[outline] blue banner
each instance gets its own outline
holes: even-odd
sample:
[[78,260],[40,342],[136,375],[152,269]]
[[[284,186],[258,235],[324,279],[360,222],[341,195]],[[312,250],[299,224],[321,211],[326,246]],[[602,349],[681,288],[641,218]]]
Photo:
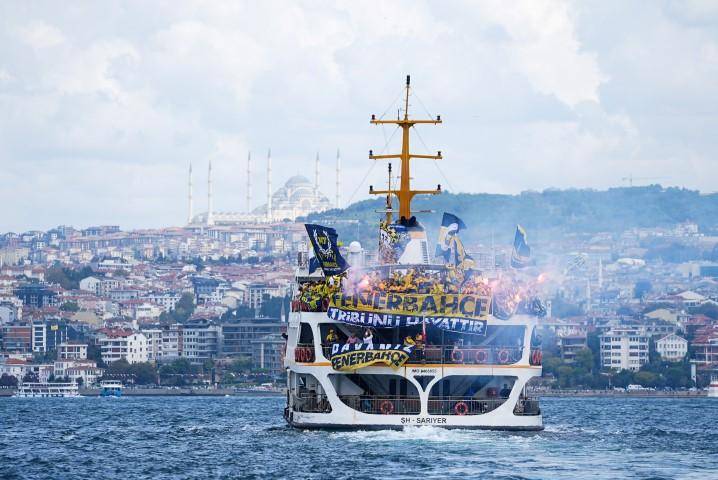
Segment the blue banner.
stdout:
[[[337,241],[338,236],[335,229],[313,224],[305,224],[306,229],[312,245],[316,260],[326,276],[338,275],[344,272],[348,267],[346,261],[340,254]],[[310,270],[316,269],[313,263],[310,259]]]

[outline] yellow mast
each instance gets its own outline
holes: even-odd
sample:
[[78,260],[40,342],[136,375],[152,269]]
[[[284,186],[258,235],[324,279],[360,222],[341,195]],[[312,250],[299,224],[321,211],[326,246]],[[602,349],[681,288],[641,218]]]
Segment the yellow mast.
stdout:
[[[387,202],[390,206],[390,195],[394,195],[398,198],[400,218],[404,218],[408,220],[411,216],[411,201],[416,194],[437,194],[442,192],[439,184],[436,190],[411,190],[410,158],[418,158],[433,159],[437,160],[443,158],[440,151],[435,155],[422,155],[410,153],[409,149],[410,139],[409,134],[410,128],[417,124],[438,124],[442,123],[440,115],[435,120],[428,119],[422,120],[410,119],[408,115],[410,88],[410,75],[406,76],[405,106],[403,119],[399,117],[395,120],[388,120],[376,119],[376,115],[372,115],[371,123],[376,125],[381,124],[395,124],[401,127],[403,131],[402,140],[402,154],[373,155],[373,151],[369,151],[369,158],[374,160],[398,158],[401,162],[401,173],[399,189],[377,190],[370,187],[370,194],[385,194],[388,198]],[[391,212],[388,208],[387,220],[391,220]]]

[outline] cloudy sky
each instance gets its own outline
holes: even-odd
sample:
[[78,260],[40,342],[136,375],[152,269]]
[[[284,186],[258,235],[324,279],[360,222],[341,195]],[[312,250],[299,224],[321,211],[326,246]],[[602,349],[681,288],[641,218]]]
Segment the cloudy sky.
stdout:
[[45,2],[7,1],[0,3],[0,231],[48,228],[60,224],[120,224],[123,228],[180,225],[186,220],[187,170],[191,161],[195,172],[195,211],[206,210],[206,168],[211,157],[215,174],[215,209],[245,211],[246,155],[251,150],[254,160],[254,206],[261,204],[266,192],[265,160],[267,148],[272,147],[275,188],[296,172],[312,177],[313,159],[318,150],[323,170],[321,190],[334,199],[334,158],[339,147],[343,157],[343,201],[366,199],[368,184],[383,185],[386,167],[365,158],[370,148],[380,152],[393,130],[368,125],[370,114],[394,113],[405,75],[410,72],[416,94],[410,106],[418,114],[442,114],[443,126],[421,128],[415,144],[417,152],[442,150],[445,157],[438,166],[431,160],[416,160],[415,186],[429,187],[439,182],[453,191],[511,193],[529,189],[586,187],[602,189],[623,184],[622,178],[633,174],[636,184],[653,182],[715,192],[718,175],[718,1],[470,1],[414,2],[400,2],[115,2]]

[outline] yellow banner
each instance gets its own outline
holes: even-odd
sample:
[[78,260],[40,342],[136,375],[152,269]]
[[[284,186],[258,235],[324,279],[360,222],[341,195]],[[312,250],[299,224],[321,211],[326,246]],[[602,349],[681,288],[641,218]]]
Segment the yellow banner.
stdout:
[[379,344],[376,348],[371,344],[364,344],[344,345],[334,344],[331,356],[332,369],[339,371],[351,371],[373,365],[378,363],[382,363],[396,369],[402,366],[408,359],[412,351],[413,346],[385,344]]
[[356,311],[406,315],[475,318],[483,318],[489,315],[491,301],[490,297],[471,294],[418,294],[372,291],[353,294],[336,293],[332,295],[330,305],[345,311]]

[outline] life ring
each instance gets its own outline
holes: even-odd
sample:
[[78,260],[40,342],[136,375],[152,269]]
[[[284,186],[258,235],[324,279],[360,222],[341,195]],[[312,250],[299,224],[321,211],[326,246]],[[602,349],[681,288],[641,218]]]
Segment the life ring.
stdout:
[[487,364],[489,360],[489,351],[486,349],[480,349],[476,351],[475,358],[477,364]]
[[455,404],[454,409],[454,413],[457,415],[462,416],[467,414],[469,410],[468,406],[465,402],[461,401]]
[[385,400],[380,403],[379,408],[380,412],[385,415],[393,413],[394,409],[394,406],[392,402],[388,400]]
[[456,363],[463,363],[464,359],[464,354],[462,350],[453,350],[451,356],[452,361]]
[[498,360],[500,364],[504,364],[509,363],[510,358],[510,354],[508,350],[509,349],[503,349],[499,351],[498,356]]

